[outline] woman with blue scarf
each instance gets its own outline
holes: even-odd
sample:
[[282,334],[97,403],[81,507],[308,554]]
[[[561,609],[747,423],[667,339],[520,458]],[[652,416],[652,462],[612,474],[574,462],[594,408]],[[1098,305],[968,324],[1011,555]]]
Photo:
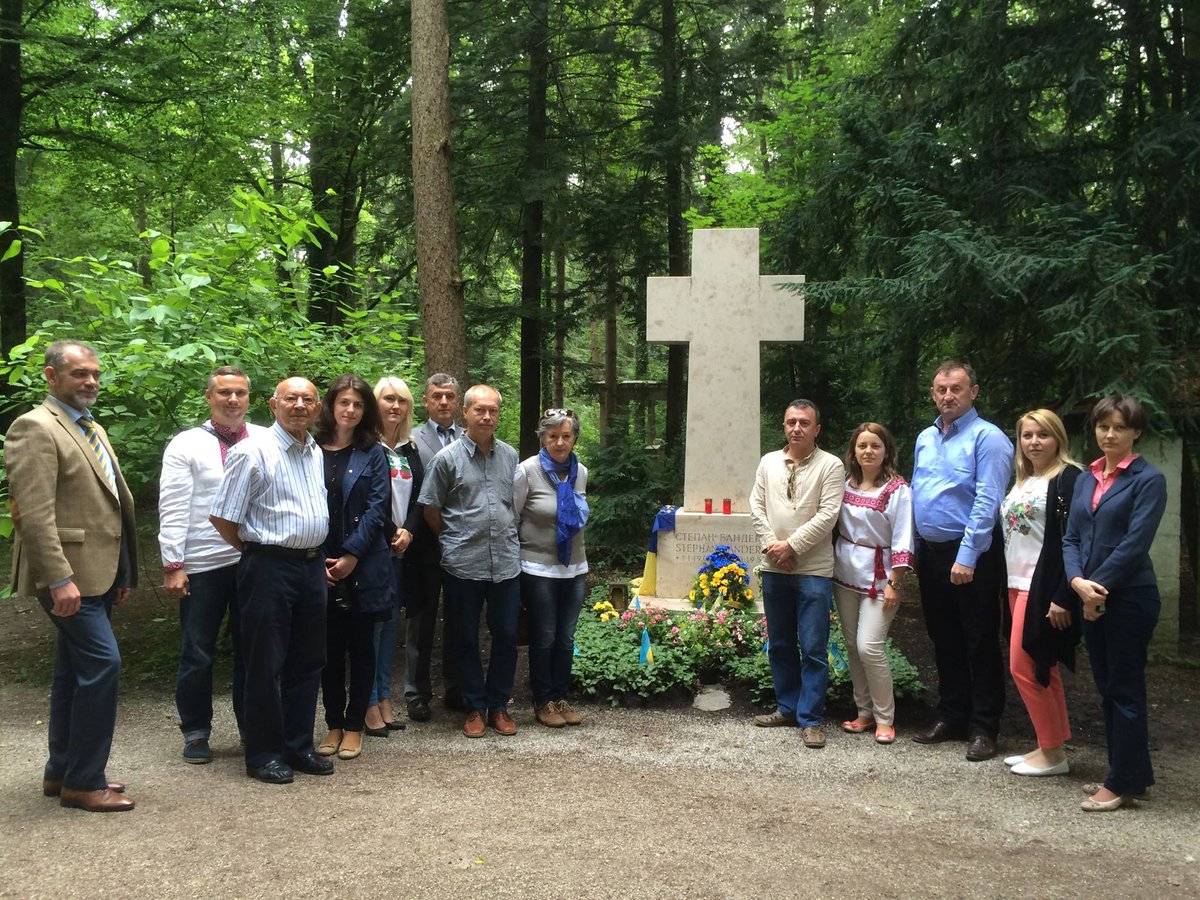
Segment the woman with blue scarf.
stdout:
[[519,519],[522,599],[528,611],[530,679],[537,721],[550,728],[581,724],[581,716],[566,701],[571,681],[575,629],[584,599],[587,565],[582,530],[588,518],[588,506],[585,498],[587,471],[573,452],[580,432],[580,421],[571,409],[546,409],[536,430],[542,450],[519,464],[514,479],[514,509]]

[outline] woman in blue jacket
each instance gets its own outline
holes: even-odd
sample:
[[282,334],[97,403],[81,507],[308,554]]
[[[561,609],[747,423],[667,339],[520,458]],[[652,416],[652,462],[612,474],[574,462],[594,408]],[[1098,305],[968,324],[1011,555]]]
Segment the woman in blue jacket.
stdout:
[[[375,398],[366,382],[352,373],[335,378],[328,390],[313,433],[323,450],[325,479],[331,523],[324,547],[329,591],[327,611],[327,661],[322,677],[322,695],[329,734],[318,746],[318,753],[351,760],[360,755],[365,716],[375,676],[375,623],[388,615],[394,592],[394,578],[388,541],[395,530],[390,513],[391,495],[387,459],[378,439],[379,415]],[[349,656],[349,691],[346,686],[346,658]]]
[[1066,576],[1083,606],[1083,634],[1097,687],[1102,699],[1110,767],[1103,783],[1087,785],[1082,808],[1087,811],[1117,810],[1126,800],[1143,798],[1154,781],[1149,752],[1145,674],[1148,646],[1160,612],[1160,597],[1149,551],[1167,502],[1165,476],[1132,450],[1147,424],[1145,410],[1136,399],[1115,394],[1100,400],[1093,409],[1090,420],[1102,455],[1077,480],[1063,545]]

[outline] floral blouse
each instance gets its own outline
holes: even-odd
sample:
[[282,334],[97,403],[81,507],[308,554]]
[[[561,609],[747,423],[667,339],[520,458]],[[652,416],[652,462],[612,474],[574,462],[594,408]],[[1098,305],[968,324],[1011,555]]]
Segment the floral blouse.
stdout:
[[1044,543],[1046,519],[1045,505],[1049,488],[1049,478],[1031,476],[1012,488],[1001,504],[999,511],[1005,543],[1005,557],[1008,574],[1007,587],[1028,591]]

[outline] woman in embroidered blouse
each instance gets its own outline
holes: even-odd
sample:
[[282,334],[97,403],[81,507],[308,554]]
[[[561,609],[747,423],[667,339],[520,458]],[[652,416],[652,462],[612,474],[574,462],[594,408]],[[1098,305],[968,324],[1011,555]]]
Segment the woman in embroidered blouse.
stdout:
[[1002,503],[999,512],[1004,535],[1009,605],[1012,615],[1009,661],[1011,674],[1034,725],[1038,746],[1030,752],[1004,759],[1014,774],[1029,776],[1063,775],[1070,771],[1063,746],[1071,735],[1064,691],[1058,665],[1061,661],[1074,671],[1074,655],[1080,631],[1077,600],[1066,582],[1061,541],[1079,468],[1069,455],[1068,437],[1061,419],[1049,409],[1037,409],[1024,414],[1016,423],[1015,484]]
[[422,514],[416,502],[423,478],[423,469],[417,447],[411,436],[413,416],[413,396],[403,379],[385,376],[373,387],[380,414],[380,438],[388,463],[391,492],[391,519],[396,529],[389,541],[395,573],[395,592],[387,616],[375,627],[376,675],[365,720],[367,734],[385,737],[388,731],[404,729],[404,724],[396,721],[390,697],[400,612],[407,597],[412,595],[420,575],[419,566],[405,564]]
[[888,631],[898,608],[903,581],[911,575],[914,541],[911,488],[897,473],[895,440],[887,429],[880,424],[870,422],[859,425],[852,435],[844,462],[849,472],[838,522],[834,572],[834,593],[846,642],[858,716],[841,724],[849,733],[863,733],[874,728],[876,741],[887,745],[895,740],[893,682],[885,650]]
[[518,464],[513,483],[513,508],[519,518],[521,593],[529,615],[529,670],[537,722],[549,727],[581,724],[581,718],[567,700],[571,682],[575,629],[584,599],[587,564],[582,529],[587,519],[586,487],[587,471],[573,452],[580,432],[580,423],[573,411],[565,409],[546,409],[536,430],[542,450]]
[[1096,441],[1103,454],[1080,475],[1073,496],[1063,550],[1067,579],[1083,604],[1083,632],[1093,676],[1102,699],[1108,752],[1108,771],[1103,782],[1085,786],[1084,811],[1113,811],[1129,800],[1146,799],[1154,778],[1149,751],[1145,673],[1148,646],[1160,613],[1161,601],[1149,552],[1168,500],[1165,476],[1132,449],[1147,424],[1143,405],[1134,398],[1114,394],[1098,401],[1090,414]]

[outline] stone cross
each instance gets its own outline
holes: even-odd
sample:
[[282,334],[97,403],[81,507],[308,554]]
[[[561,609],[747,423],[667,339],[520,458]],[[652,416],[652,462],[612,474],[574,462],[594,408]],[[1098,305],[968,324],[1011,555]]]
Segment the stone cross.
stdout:
[[760,455],[760,342],[802,342],[804,299],[787,287],[804,282],[803,276],[759,276],[759,229],[706,229],[693,232],[691,277],[650,277],[647,281],[647,341],[689,344],[688,386],[683,510],[702,513],[705,498],[712,498],[715,512],[720,514],[722,499],[731,498],[733,513],[749,513],[748,501]]

